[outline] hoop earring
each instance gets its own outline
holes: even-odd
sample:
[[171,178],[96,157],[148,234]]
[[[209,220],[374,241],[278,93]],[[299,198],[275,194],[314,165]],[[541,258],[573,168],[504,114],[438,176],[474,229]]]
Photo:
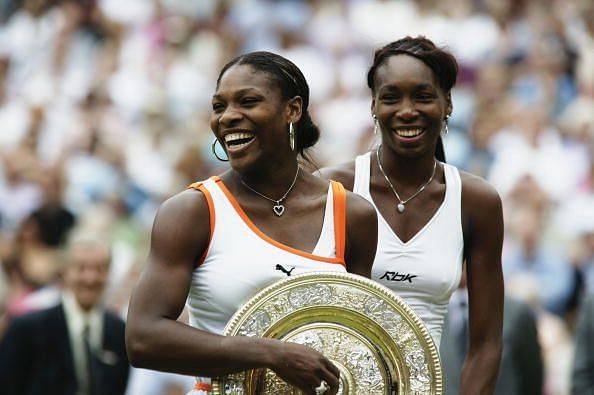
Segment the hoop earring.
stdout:
[[292,122],[290,122],[289,127],[289,139],[290,147],[292,151],[295,151],[295,142],[296,138],[295,134],[295,130]]
[[374,124],[374,135],[378,135],[379,131],[379,123],[375,114],[372,114],[372,116]]
[[[225,159],[218,156],[216,149],[216,144],[220,141],[216,138],[215,138],[212,144],[211,148],[214,155],[218,160],[224,162],[228,162],[229,160],[228,156],[226,159]],[[224,147],[223,149],[221,144],[221,147],[224,151]]]

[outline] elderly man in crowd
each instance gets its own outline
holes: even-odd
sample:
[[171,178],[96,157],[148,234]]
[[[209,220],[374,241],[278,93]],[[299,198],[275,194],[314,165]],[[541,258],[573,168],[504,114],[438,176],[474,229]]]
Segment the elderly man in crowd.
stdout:
[[124,333],[124,323],[119,317],[105,310],[101,303],[109,272],[111,253],[109,244],[95,235],[79,233],[74,234],[68,245],[64,275],[65,288],[60,302],[57,306],[20,316],[13,321],[0,343],[0,387],[4,395],[122,395],[125,391],[129,370],[129,363],[125,352]]

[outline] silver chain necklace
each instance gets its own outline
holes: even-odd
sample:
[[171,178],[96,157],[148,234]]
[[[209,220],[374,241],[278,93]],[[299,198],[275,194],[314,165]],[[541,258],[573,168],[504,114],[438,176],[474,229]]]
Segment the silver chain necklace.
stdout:
[[402,200],[389,179],[382,166],[380,157],[380,153],[379,153],[381,146],[376,150],[376,155],[380,171],[396,197],[399,202],[397,206],[397,210],[399,213],[403,213],[405,209],[405,204],[422,192],[433,179],[436,171],[437,160],[434,160],[434,164],[431,176],[415,193],[406,200]]
[[285,193],[284,193],[282,197],[278,199],[273,199],[257,191],[244,182],[240,176],[240,182],[247,188],[251,191],[260,196],[274,203],[273,207],[273,211],[278,217],[282,216],[285,210],[285,205],[281,204],[286,198],[295,185],[300,169],[298,165],[295,176],[292,183]]

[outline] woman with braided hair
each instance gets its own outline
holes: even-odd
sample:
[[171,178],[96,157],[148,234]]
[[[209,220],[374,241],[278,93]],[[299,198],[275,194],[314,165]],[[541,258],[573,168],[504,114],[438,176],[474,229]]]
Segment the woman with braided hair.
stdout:
[[404,37],[377,50],[367,78],[372,95],[371,110],[376,132],[381,135],[381,145],[350,163],[320,171],[325,177],[338,181],[373,204],[378,212],[378,245],[371,278],[390,288],[407,302],[426,324],[438,347],[450,297],[459,284],[463,267],[466,267],[469,297],[469,338],[468,351],[461,379],[461,394],[492,394],[495,383],[501,354],[503,287],[501,264],[503,229],[501,201],[495,190],[481,178],[461,171],[446,163],[441,135],[447,133],[447,122],[453,108],[451,90],[455,83],[458,69],[455,58],[424,37]]
[[[239,57],[226,64],[220,73],[212,103],[211,128],[216,138],[214,144],[221,144],[232,168],[222,174],[192,186],[164,203],[157,214],[152,232],[151,249],[146,267],[131,299],[127,327],[127,347],[132,365],[147,368],[199,376],[195,390],[210,392],[209,377],[257,368],[269,368],[288,383],[298,388],[305,394],[334,394],[338,391],[339,371],[326,357],[307,346],[263,338],[220,336],[227,322],[240,306],[264,286],[288,276],[311,271],[346,271],[369,277],[377,239],[377,216],[372,206],[361,197],[347,191],[338,183],[321,179],[299,169],[298,156],[317,141],[319,132],[308,114],[309,88],[300,70],[287,59],[269,52],[254,52]],[[189,326],[176,321],[186,301],[190,319]]]

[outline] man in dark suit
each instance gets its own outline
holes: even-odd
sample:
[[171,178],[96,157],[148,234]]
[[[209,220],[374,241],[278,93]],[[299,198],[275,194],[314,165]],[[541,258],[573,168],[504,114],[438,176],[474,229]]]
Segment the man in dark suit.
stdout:
[[129,365],[125,350],[124,333],[124,322],[114,314],[107,311],[100,304],[108,277],[111,251],[108,244],[101,239],[92,235],[79,233],[72,238],[67,251],[67,262],[64,279],[65,287],[60,305],[15,318],[0,342],[0,392],[5,395],[121,395],[125,392],[129,369]]
[[575,351],[572,370],[572,376],[571,395],[594,395],[594,293],[590,293],[584,300],[581,307],[575,335]]
[[[541,395],[543,384],[543,364],[538,337],[535,315],[527,304],[519,300],[506,296],[504,300],[503,341],[503,350],[499,372],[494,395]],[[440,352],[445,378],[445,395],[459,395],[460,374],[465,357],[466,340],[464,333],[469,333],[460,326],[467,325],[463,310],[468,308],[464,302],[467,290],[463,288],[456,291],[451,301],[440,344]]]

